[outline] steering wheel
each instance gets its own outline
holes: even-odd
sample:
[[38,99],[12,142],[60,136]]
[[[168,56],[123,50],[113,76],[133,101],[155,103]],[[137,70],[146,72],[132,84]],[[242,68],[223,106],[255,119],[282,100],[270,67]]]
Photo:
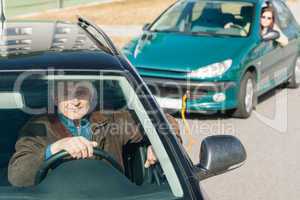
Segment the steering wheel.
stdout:
[[[42,164],[36,175],[35,180],[35,185],[39,184],[46,176],[50,168],[53,169],[54,164],[55,164],[60,160],[69,161],[76,160],[76,159],[69,157],[71,158],[67,158],[71,155],[66,151],[61,151],[53,155]],[[94,148],[93,151],[93,155],[102,159],[104,159],[109,162],[112,166],[122,173],[123,173],[123,169],[122,167],[110,154],[103,150],[98,148]]]
[[244,27],[243,27],[237,24],[230,23],[226,24],[231,28],[235,28],[240,30],[244,32],[247,36],[248,32]]

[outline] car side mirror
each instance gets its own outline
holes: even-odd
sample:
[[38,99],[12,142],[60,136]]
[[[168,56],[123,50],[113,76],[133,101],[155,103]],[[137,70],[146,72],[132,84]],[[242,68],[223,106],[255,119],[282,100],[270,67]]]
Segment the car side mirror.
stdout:
[[200,156],[200,163],[197,165],[195,167],[199,180],[204,180],[204,179],[230,171],[239,167],[243,164],[246,159],[246,152],[244,147],[240,141],[236,137],[229,135],[220,135],[216,136],[211,136],[204,139],[201,145]]
[[272,31],[270,32],[269,32],[266,34],[262,36],[262,40],[266,42],[269,41],[278,39],[280,37],[280,33],[277,31]]
[[144,31],[148,30],[151,24],[149,23],[147,23],[143,26],[142,30]]

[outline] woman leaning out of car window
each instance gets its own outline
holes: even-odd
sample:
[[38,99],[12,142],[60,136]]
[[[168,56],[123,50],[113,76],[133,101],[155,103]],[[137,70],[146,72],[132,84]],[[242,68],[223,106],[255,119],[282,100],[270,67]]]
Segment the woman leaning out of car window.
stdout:
[[288,43],[288,39],[282,32],[277,24],[275,24],[275,19],[274,10],[272,6],[268,5],[267,7],[262,8],[261,17],[261,22],[260,20],[261,26],[261,34],[262,36],[270,32],[271,31],[277,31],[280,35],[281,36],[277,39],[275,40],[282,46],[286,46]]

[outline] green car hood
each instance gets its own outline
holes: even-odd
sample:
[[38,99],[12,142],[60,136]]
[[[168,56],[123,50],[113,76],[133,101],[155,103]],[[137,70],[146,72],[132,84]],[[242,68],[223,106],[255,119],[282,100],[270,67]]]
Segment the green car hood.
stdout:
[[189,71],[197,69],[213,63],[223,61],[230,58],[234,61],[239,59],[246,53],[250,46],[251,42],[249,38],[227,37],[205,36],[194,36],[185,34],[171,33],[148,33],[146,37],[146,33],[140,38],[134,40],[125,47],[123,51],[128,58],[135,67],[139,68],[160,70],[183,71]]

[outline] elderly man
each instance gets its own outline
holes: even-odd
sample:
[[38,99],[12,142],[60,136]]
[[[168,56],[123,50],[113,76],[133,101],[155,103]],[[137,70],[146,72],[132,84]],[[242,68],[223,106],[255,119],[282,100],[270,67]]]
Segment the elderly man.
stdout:
[[[134,121],[129,112],[118,112],[110,114],[106,114],[96,111],[90,113],[92,95],[89,88],[82,85],[79,87],[73,84],[63,84],[62,86],[56,85],[57,91],[55,97],[55,103],[57,107],[57,113],[34,117],[22,128],[20,136],[15,146],[16,150],[9,163],[8,172],[8,176],[9,180],[12,185],[21,187],[34,185],[35,176],[39,168],[43,162],[53,155],[63,150],[67,151],[71,157],[79,159],[89,158],[93,156],[93,147],[97,147],[103,149],[108,152],[123,166],[122,153],[122,147],[129,142],[138,143],[144,138],[139,131],[138,124]],[[156,158],[151,146],[148,146],[145,167],[148,167],[156,162]],[[179,138],[179,129],[176,120],[169,115],[167,117]]]

